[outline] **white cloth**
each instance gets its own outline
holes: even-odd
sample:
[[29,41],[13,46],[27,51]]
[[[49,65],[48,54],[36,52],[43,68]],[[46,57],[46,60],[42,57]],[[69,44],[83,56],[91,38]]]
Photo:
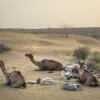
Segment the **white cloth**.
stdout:
[[36,80],[26,80],[26,83],[29,84],[36,84],[37,83]]
[[73,77],[73,74],[72,73],[68,71],[66,72],[62,70],[61,73],[61,78],[64,79],[67,77]]
[[71,71],[76,68],[77,69],[79,70],[80,69],[80,65],[78,64],[73,64],[66,66],[65,70],[69,72],[73,72]]
[[84,66],[84,70],[88,70],[88,68],[86,64]]
[[51,78],[45,77],[46,78],[42,78],[40,84],[45,85],[57,84],[59,82],[57,81],[56,81]]
[[73,76],[71,72],[67,72],[66,71],[65,76]]

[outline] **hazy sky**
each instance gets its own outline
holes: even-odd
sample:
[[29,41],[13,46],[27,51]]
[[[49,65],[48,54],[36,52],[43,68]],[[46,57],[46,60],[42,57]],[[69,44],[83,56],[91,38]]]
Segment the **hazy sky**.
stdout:
[[76,26],[85,27],[90,26],[88,27],[96,26],[100,26],[100,0],[0,0],[0,27],[3,28],[35,28],[52,27],[58,27],[63,26],[63,24],[75,25]]

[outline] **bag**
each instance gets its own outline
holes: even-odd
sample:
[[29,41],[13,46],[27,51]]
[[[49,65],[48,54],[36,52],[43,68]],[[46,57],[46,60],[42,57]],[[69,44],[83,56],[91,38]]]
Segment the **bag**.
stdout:
[[76,91],[77,90],[80,88],[80,84],[76,83],[74,83],[68,82],[70,83],[65,83],[62,87],[63,89],[68,90]]

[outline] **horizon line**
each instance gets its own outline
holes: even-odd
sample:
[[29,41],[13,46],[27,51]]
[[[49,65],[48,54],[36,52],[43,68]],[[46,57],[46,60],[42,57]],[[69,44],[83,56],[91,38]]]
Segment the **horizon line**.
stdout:
[[38,28],[23,28],[19,27],[21,28],[15,27],[10,28],[8,27],[9,28],[3,27],[4,28],[0,27],[0,31],[2,29],[55,29],[68,28],[100,28],[100,26],[90,26],[86,27],[88,26],[83,27],[75,26],[77,27],[73,26],[75,27],[50,27]]

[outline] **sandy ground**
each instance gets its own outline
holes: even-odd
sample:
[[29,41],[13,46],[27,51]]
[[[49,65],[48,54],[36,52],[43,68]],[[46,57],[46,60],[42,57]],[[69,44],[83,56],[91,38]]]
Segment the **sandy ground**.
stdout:
[[[36,79],[40,77],[50,77],[54,79],[59,80],[60,76],[60,72],[47,73],[49,72],[47,71],[43,72],[33,71],[38,67],[31,63],[29,59],[28,59],[23,55],[26,53],[33,53],[35,59],[39,61],[45,58],[48,59],[53,59],[59,61],[65,66],[66,64],[73,63],[74,61],[71,55],[72,55],[73,50],[80,46],[84,46],[85,45],[89,47],[91,51],[99,51],[100,53],[100,41],[94,39],[89,37],[75,36],[71,36],[65,37],[61,35],[57,35],[51,34],[53,35],[48,34],[46,35],[42,34],[42,35],[18,33],[4,33],[0,32],[0,43],[3,43],[11,47],[11,51],[1,54],[0,55],[0,59],[3,60],[4,60],[5,64],[6,67],[9,72],[15,69],[12,68],[15,68],[16,70],[20,70],[25,77],[26,80],[32,79]],[[66,91],[62,89],[60,88],[62,87],[52,86],[42,86],[34,84],[35,85],[27,85],[27,88],[25,89],[12,89],[8,87],[6,87],[2,84],[5,82],[5,78],[0,69],[0,100],[63,100],[100,100],[100,88],[81,87],[81,90],[77,91]]]

